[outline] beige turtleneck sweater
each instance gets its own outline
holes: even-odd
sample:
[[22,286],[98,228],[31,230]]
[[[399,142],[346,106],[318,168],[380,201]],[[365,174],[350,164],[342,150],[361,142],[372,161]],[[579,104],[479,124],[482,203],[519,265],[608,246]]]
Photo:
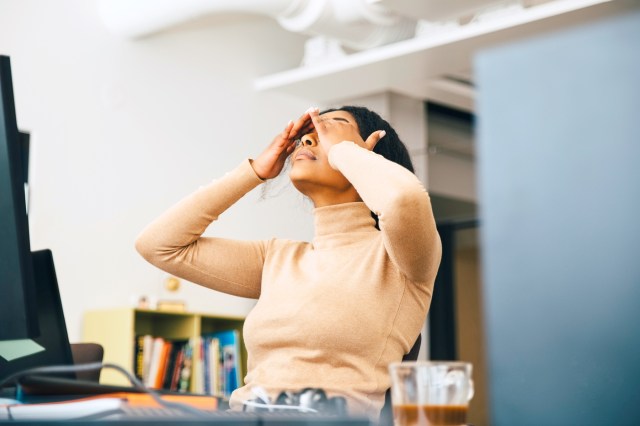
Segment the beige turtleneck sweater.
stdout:
[[[252,386],[261,386],[274,397],[282,390],[300,390],[306,387],[321,387],[331,396],[346,396],[350,412],[377,416],[384,402],[384,394],[390,385],[387,364],[399,360],[412,347],[424,323],[431,300],[433,284],[441,256],[441,248],[428,195],[416,176],[402,167],[351,142],[341,142],[329,150],[329,162],[355,186],[363,201],[315,208],[315,236],[311,242],[283,240],[247,241],[200,237],[207,227],[240,198],[262,182],[247,161],[228,174],[184,199],[147,227],[136,241],[136,248],[148,261],[167,272],[218,291],[259,300],[246,319],[243,332],[248,355],[248,369],[244,386],[232,393],[231,408],[241,408],[242,400],[253,399]],[[370,211],[378,213],[380,230],[376,229]]]

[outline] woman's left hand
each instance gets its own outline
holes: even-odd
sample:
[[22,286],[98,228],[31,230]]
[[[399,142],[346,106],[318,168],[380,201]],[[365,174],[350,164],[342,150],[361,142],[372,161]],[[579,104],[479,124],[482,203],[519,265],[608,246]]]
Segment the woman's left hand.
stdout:
[[323,118],[316,107],[308,111],[315,129],[318,135],[319,143],[324,151],[328,153],[329,149],[334,145],[344,141],[351,141],[368,150],[372,151],[381,138],[386,134],[383,130],[373,132],[366,140],[363,140],[359,133],[357,128],[352,124],[347,122]]

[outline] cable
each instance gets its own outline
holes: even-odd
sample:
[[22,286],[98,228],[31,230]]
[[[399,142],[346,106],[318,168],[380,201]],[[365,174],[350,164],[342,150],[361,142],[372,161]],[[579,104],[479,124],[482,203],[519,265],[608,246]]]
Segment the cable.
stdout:
[[17,384],[17,379],[31,374],[46,373],[61,373],[85,371],[91,371],[99,369],[103,367],[103,363],[88,363],[90,364],[85,364],[69,366],[53,366],[35,367],[23,370],[6,377],[3,381],[0,382],[0,389],[6,385],[15,381]]
[[153,400],[161,406],[170,409],[175,409],[197,417],[209,417],[209,414],[197,408],[182,403],[163,400],[161,396],[155,390],[148,388],[137,378],[120,366],[108,363],[90,363],[86,364],[67,366],[52,366],[36,367],[20,371],[9,376],[0,382],[0,388],[14,381],[17,383],[20,378],[28,375],[39,374],[64,373],[73,372],[98,370],[104,368],[109,368],[114,369],[125,375],[136,389],[151,396]]

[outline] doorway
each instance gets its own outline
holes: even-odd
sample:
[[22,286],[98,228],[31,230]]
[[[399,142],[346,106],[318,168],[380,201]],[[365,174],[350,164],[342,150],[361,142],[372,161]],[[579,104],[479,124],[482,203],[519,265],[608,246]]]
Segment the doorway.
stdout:
[[443,254],[436,281],[428,320],[429,334],[429,360],[459,360],[472,363],[475,394],[470,404],[469,413],[469,422],[477,426],[482,426],[488,424],[486,359],[485,361],[485,337],[479,240],[479,223],[476,218],[476,204],[431,194],[432,205],[442,243]]

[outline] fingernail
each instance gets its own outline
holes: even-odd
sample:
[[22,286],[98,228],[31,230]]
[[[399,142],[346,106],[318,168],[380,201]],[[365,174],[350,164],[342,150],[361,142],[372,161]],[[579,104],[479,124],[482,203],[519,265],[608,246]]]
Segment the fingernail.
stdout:
[[382,138],[386,135],[386,131],[383,130],[379,132],[379,137]]

